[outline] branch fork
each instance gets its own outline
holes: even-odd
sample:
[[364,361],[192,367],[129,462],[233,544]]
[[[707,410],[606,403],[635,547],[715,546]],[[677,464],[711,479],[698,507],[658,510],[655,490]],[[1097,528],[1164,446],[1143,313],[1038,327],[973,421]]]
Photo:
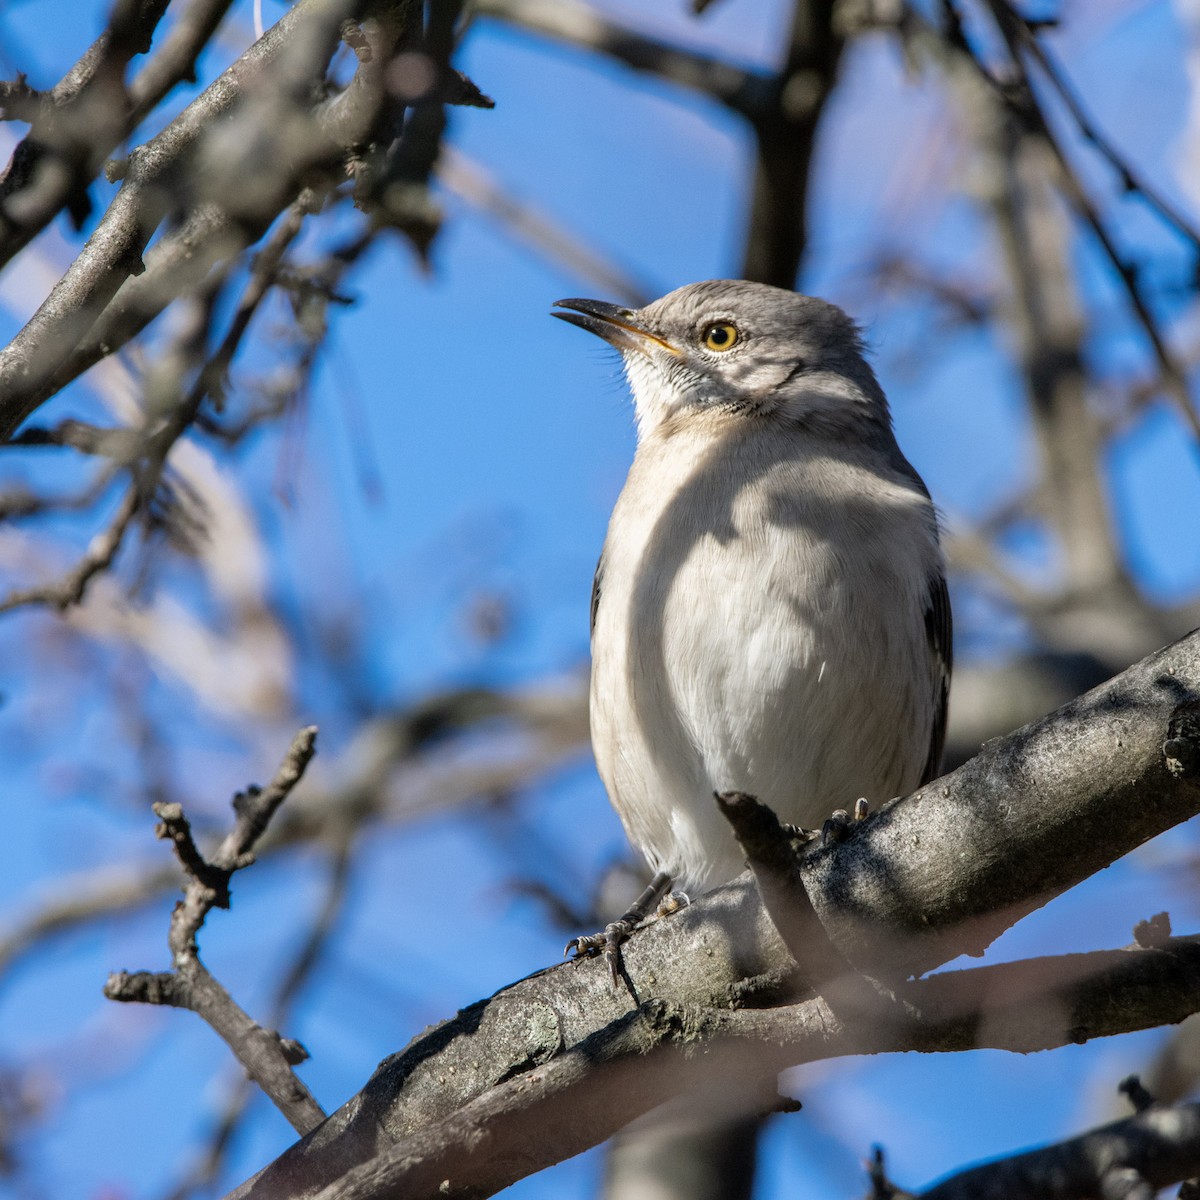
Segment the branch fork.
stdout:
[[303,1045],[255,1023],[204,966],[199,956],[197,935],[212,907],[229,908],[229,882],[234,872],[254,862],[253,847],[266,830],[272,816],[301,778],[315,751],[316,727],[306,727],[297,734],[275,776],[266,788],[252,787],[234,797],[235,823],[210,860],[200,852],[180,804],[159,802],[152,807],[160,822],[155,831],[158,838],[171,841],[187,878],[183,897],[174,907],[167,935],[174,969],[164,972],[113,972],[103,991],[110,1000],[156,1004],[189,1009],[204,1019],[224,1039],[249,1074],[280,1109],[299,1134],[307,1133],[322,1121],[326,1115],[291,1068],[309,1057]]

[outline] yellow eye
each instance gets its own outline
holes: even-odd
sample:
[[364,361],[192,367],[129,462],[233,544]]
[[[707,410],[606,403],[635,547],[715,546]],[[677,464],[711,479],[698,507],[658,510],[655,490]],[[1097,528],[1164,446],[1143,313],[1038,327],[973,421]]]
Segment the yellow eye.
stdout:
[[726,322],[719,322],[708,325],[703,332],[703,343],[707,349],[717,352],[723,352],[732,348],[739,340],[739,332],[735,326]]

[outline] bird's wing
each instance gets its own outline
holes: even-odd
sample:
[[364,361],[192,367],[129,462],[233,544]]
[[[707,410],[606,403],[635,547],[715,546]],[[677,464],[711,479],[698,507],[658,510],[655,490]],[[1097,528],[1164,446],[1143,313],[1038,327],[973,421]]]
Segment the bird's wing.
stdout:
[[948,592],[944,574],[940,569],[931,580],[925,619],[926,631],[937,691],[935,700],[936,704],[929,753],[922,775],[921,785],[937,777],[944,747],[948,708],[948,700],[953,657],[952,618]]
[[589,631],[590,635],[594,635],[595,628],[601,593],[601,589],[604,566],[604,555],[603,550],[597,562],[593,582],[590,605],[590,620]]

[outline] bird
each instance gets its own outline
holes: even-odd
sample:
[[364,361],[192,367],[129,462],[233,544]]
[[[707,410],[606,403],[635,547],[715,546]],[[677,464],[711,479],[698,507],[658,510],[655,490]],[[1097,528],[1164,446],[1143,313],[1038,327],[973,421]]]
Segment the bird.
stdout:
[[607,341],[619,351],[634,401],[636,452],[608,526],[591,594],[590,728],[598,773],[631,841],[643,853],[654,879],[627,913],[601,933],[572,939],[567,951],[580,958],[604,951],[616,982],[624,939],[672,888],[702,892],[742,872],[745,860],[713,793],[752,793],[788,825],[818,828],[832,812],[905,794],[936,776],[944,742],[952,657],[952,624],[937,514],[928,490],[897,444],[886,397],[868,360],[860,328],[841,308],[819,298],[747,280],[713,280],[686,285],[639,309],[580,297],[556,301],[554,315]]

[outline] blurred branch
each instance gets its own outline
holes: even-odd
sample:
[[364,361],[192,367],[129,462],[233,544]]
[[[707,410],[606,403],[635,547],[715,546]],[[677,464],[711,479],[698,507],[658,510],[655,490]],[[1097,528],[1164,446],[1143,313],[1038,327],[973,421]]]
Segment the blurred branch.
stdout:
[[211,858],[206,859],[196,846],[188,823],[178,804],[157,803],[154,808],[161,821],[156,836],[170,839],[188,878],[184,899],[174,907],[168,940],[172,954],[172,972],[117,972],[110,976],[103,991],[110,1000],[168,1005],[190,1009],[209,1023],[299,1133],[315,1128],[325,1115],[291,1068],[308,1057],[303,1047],[257,1025],[201,963],[196,938],[212,907],[229,908],[229,882],[234,872],[254,863],[253,850],[279,806],[299,781],[315,750],[316,728],[311,726],[298,733],[277,773],[267,788],[252,787],[234,798],[235,824]]
[[[366,0],[302,0],[163,131],[131,154],[123,169],[125,181],[94,234],[38,311],[0,356],[0,437],[10,437],[18,424],[52,394],[107,354],[121,347],[177,296],[200,285],[214,265],[232,260],[261,235],[306,186],[329,188],[344,176],[346,157],[368,142],[388,102],[385,69],[405,28],[407,6],[376,0],[381,15],[362,21],[371,52],[362,56],[351,82],[330,101],[314,106],[309,102],[337,45],[344,20],[369,6]],[[150,237],[175,206],[181,172],[190,172],[185,217],[142,258]]]
[[513,197],[478,164],[448,145],[443,151],[438,168],[438,177],[447,188],[473,207],[495,220],[517,241],[570,273],[595,284],[600,294],[634,307],[642,307],[661,292],[601,255],[560,225],[551,215]]
[[178,886],[179,874],[175,866],[162,867],[107,869],[92,876],[64,879],[58,893],[47,900],[22,919],[11,923],[0,939],[0,975],[18,959],[42,945],[51,936],[121,913],[132,911],[158,898],[169,889]]
[[835,84],[844,43],[837,21],[835,0],[795,0],[785,63],[773,83],[770,101],[752,119],[757,145],[757,157],[742,268],[742,277],[790,289],[794,287],[807,240],[808,184],[818,125]]
[[133,130],[179,82],[194,82],[197,60],[209,43],[234,0],[192,0],[176,17],[160,48],[148,61],[129,85],[128,95],[130,107],[129,130]]
[[1082,343],[1083,325],[1066,256],[1068,239],[1064,218],[1048,193],[1045,164],[1039,161],[1041,147],[1011,119],[999,119],[993,146],[1000,189],[995,204],[996,222],[1015,293],[1012,318],[1041,460],[1039,493],[1046,518],[1062,551],[1065,591],[1076,595],[1132,589],[1118,554],[1107,496],[1101,478],[1102,443],[1098,419],[1088,404]]
[[0,612],[26,605],[44,603],[64,609],[81,601],[91,580],[112,563],[135,516],[147,514],[154,496],[166,493],[160,486],[173,446],[199,416],[203,403],[211,397],[219,407],[224,398],[228,370],[266,294],[286,277],[284,255],[299,233],[305,217],[314,210],[315,198],[306,190],[286,212],[253,262],[250,275],[223,338],[211,355],[204,354],[218,298],[231,273],[232,262],[212,274],[201,286],[170,344],[143,378],[143,406],[138,426],[102,429],[69,419],[50,431],[27,426],[12,443],[68,445],[85,453],[109,456],[114,468],[128,468],[132,481],[119,511],[106,530],[96,536],[81,562],[60,583],[21,589],[0,601]]
[[1067,80],[1065,72],[1050,51],[1043,45],[1029,19],[1022,16],[1008,4],[1004,4],[1011,31],[1019,36],[1023,45],[1061,98],[1083,137],[1109,164],[1116,173],[1123,191],[1136,194],[1199,253],[1200,235],[1188,219],[1139,173],[1135,171],[1130,162],[1102,132],[1088,115],[1082,102]]
[[770,103],[771,77],[666,43],[603,16],[598,10],[580,0],[474,0],[470,10],[475,16],[490,17],[573,46],[601,53],[635,70],[650,73],[666,81],[706,95],[746,118],[756,119]]
[[57,583],[15,590],[0,599],[0,613],[33,604],[47,604],[62,610],[81,601],[91,580],[111,565],[121,546],[126,533],[139,510],[141,499],[140,489],[134,484],[128,488],[115,516],[107,527],[93,538],[85,554],[71,571]]
[[[8,114],[30,121],[31,129],[17,147],[0,181],[0,266],[9,262],[65,205],[78,229],[92,208],[86,191],[107,155],[132,130],[124,74],[130,59],[148,50],[154,33],[171,0],[115,0],[108,27],[51,91],[7,101]],[[168,81],[168,87],[181,80],[181,73]]]
[[1005,0],[987,0],[987,6],[1007,46],[1014,75],[1010,81],[998,83],[965,38],[960,37],[955,43],[1027,128],[1043,141],[1057,164],[1061,191],[1089,228],[1121,283],[1136,320],[1153,351],[1165,390],[1174,402],[1195,436],[1200,440],[1200,415],[1194,406],[1183,370],[1168,347],[1142,287],[1137,267],[1125,259],[1079,178],[1043,110],[1026,68],[1022,50],[1033,36],[1024,22]]
[[477,0],[472,11],[599,53],[674,84],[705,94],[749,121],[756,139],[757,155],[747,239],[742,266],[743,277],[793,288],[805,245],[808,172],[817,128],[826,100],[833,90],[844,40],[836,25],[834,0],[795,0],[785,62],[774,77],[749,71],[674,46],[612,22],[578,0]]

